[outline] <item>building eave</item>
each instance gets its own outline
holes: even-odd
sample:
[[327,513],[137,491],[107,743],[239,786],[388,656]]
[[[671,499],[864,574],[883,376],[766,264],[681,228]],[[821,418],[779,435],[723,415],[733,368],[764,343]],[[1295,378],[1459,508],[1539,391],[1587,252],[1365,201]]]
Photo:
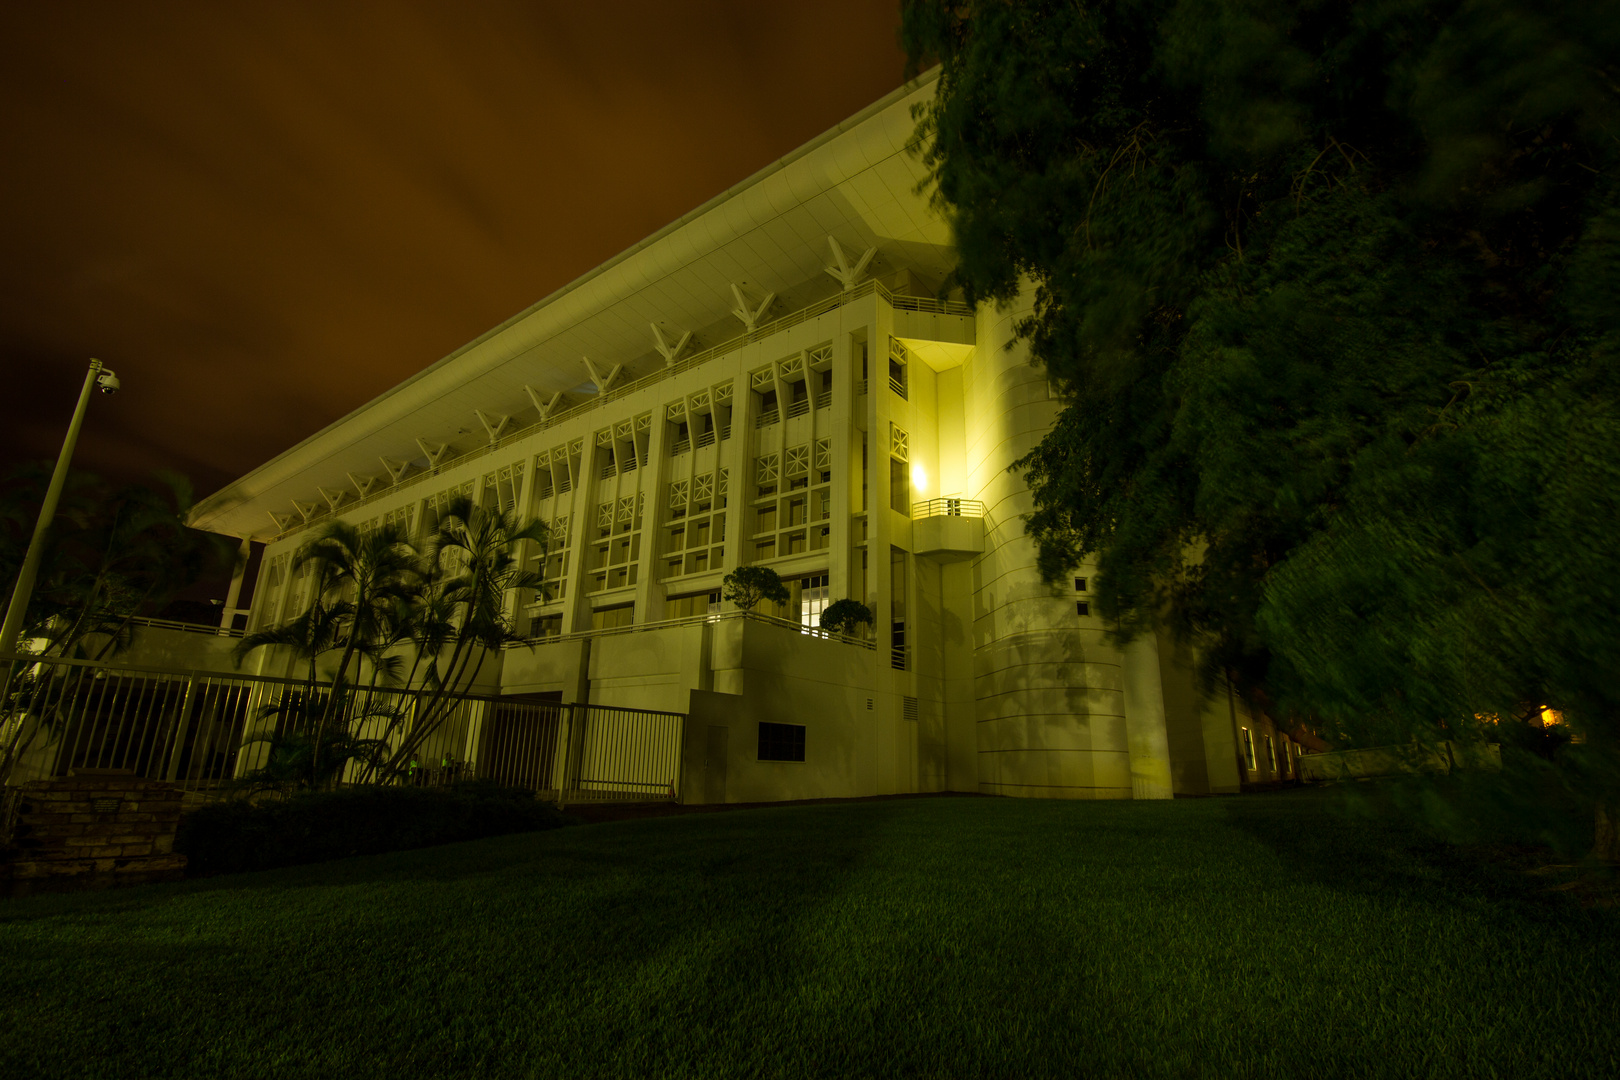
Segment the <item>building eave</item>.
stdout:
[[[565,365],[578,362],[578,355],[541,356],[540,351],[594,319],[601,323],[614,309],[681,277],[716,272],[704,264],[719,260],[746,273],[768,274],[776,269],[741,242],[790,211],[837,191],[854,177],[899,157],[912,129],[908,102],[925,100],[939,72],[932,69],[478,337],[198,503],[187,520],[194,527],[236,536],[263,537],[271,533],[266,510],[287,510],[290,498],[309,498],[316,483],[335,482],[331,466],[343,455],[360,461],[372,449],[408,445],[400,426],[449,402],[468,397],[472,386],[487,392],[483,400],[518,391],[516,366],[536,381],[550,380],[549,389],[564,389],[580,380]],[[880,187],[895,199],[921,203],[913,191],[894,191],[914,184],[921,167],[913,162],[884,179]],[[857,209],[844,214],[852,220],[883,212]],[[927,246],[938,246],[941,227],[935,222]],[[609,366],[623,358],[601,356]]]

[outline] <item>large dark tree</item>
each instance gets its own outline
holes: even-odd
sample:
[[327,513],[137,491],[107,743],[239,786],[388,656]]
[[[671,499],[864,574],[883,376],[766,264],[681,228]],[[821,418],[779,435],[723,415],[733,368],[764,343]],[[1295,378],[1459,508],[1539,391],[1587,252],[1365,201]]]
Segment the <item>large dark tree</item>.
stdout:
[[957,281],[971,301],[1009,301],[1032,283],[1035,307],[1021,331],[1067,400],[1057,426],[1022,463],[1037,501],[1029,527],[1051,578],[1084,558],[1097,562],[1097,606],[1127,633],[1167,620],[1278,712],[1307,718],[1352,745],[1466,731],[1476,716],[1527,717],[1554,706],[1584,737],[1586,777],[1620,742],[1620,425],[1615,358],[1620,339],[1620,4],[1596,0],[906,0],[903,36],[913,63],[942,62],[937,100],[919,116],[918,141],[961,249]]
[[[47,655],[106,660],[129,646],[134,637],[133,617],[157,613],[178,594],[208,574],[219,574],[234,566],[235,544],[223,537],[187,528],[182,522],[193,501],[189,481],[172,471],[158,474],[151,483],[113,485],[92,474],[74,470],[69,472],[64,493],[50,530],[21,636]],[[50,474],[50,463],[16,467],[0,477],[0,603],[8,603],[32,535]]]

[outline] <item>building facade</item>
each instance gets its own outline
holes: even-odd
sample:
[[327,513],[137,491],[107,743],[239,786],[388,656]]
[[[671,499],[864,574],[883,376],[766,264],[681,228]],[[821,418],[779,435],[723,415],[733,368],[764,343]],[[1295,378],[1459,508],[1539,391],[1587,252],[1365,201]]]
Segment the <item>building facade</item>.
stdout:
[[[193,525],[266,543],[247,623],[257,630],[294,616],[312,602],[310,578],[292,572],[293,554],[328,520],[401,525],[423,536],[455,495],[545,522],[551,542],[524,555],[544,584],[510,600],[525,643],[484,665],[481,688],[524,700],[582,701],[687,714],[683,801],[753,801],[953,790],[1036,797],[1151,798],[1238,790],[1240,783],[1292,775],[1285,737],[1226,690],[1200,691],[1184,647],[1148,637],[1117,648],[1090,607],[1085,568],[1058,590],[1041,581],[1023,521],[1032,499],[1011,464],[1041,440],[1060,407],[1013,330],[1027,309],[972,308],[937,294],[953,260],[948,230],[917,191],[925,171],[907,151],[913,105],[934,92],[927,80],[882,101],[201,503]],[[728,618],[718,592],[728,571],[749,564],[772,567],[790,585],[791,601],[767,619]],[[859,641],[811,633],[824,606],[842,597],[860,600],[876,613],[874,633]]]

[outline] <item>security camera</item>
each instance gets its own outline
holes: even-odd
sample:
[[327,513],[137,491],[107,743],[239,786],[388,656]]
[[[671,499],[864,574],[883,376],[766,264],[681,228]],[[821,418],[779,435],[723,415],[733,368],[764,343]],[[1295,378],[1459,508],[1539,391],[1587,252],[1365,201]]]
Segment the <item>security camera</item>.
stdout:
[[97,384],[103,394],[110,395],[115,394],[122,387],[118,378],[111,370],[104,370],[97,376]]

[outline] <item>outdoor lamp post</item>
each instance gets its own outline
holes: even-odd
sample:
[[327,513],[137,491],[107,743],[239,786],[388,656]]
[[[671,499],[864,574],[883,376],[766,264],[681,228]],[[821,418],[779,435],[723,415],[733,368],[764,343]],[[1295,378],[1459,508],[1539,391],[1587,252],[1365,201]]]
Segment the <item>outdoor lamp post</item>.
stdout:
[[97,359],[92,359],[80,396],[41,507],[36,525],[15,585],[0,633],[0,656],[14,656],[44,551],[45,540],[63,489],[92,388],[98,388],[105,394],[112,395],[121,388],[117,376]]

